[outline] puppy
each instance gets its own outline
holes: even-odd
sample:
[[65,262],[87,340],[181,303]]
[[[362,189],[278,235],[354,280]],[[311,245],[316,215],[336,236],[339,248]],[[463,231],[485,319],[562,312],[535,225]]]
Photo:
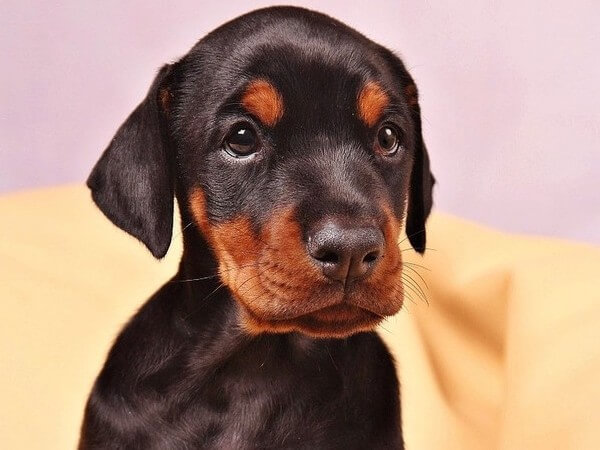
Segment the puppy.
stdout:
[[122,125],[87,180],[95,203],[112,222],[144,243],[156,258],[164,257],[170,245],[175,197],[180,207],[184,250],[178,273],[145,304],[119,335],[93,388],[86,407],[79,449],[403,449],[399,389],[392,358],[373,328],[402,307],[401,256],[397,242],[403,223],[414,250],[425,252],[425,222],[431,208],[433,179],[422,135],[417,89],[401,61],[391,52],[329,16],[298,8],[276,7],[255,11],[229,22],[201,39],[181,60],[161,68],[146,97]]

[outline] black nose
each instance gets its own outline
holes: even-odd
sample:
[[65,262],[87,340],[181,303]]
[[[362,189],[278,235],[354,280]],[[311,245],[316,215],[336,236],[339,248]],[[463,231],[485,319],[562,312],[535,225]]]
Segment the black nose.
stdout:
[[333,280],[342,282],[345,286],[351,281],[368,276],[374,269],[383,253],[384,243],[383,233],[378,229],[370,227],[366,228],[349,228],[329,222],[308,236],[307,250],[315,263],[322,267],[324,275]]

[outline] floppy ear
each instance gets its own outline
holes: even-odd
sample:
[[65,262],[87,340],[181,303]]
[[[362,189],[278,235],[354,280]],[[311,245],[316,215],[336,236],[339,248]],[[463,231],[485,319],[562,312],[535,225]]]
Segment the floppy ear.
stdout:
[[420,112],[417,89],[411,78],[412,84],[408,84],[404,88],[405,95],[410,106],[414,124],[415,134],[415,152],[413,165],[411,173],[409,197],[408,202],[406,226],[406,232],[409,240],[414,249],[421,254],[424,253],[426,246],[426,233],[425,224],[432,207],[432,191],[435,179],[430,170],[430,166],[428,154],[422,135],[422,130]]
[[394,73],[399,78],[403,95],[410,108],[415,132],[415,152],[413,165],[410,177],[410,188],[408,201],[406,225],[406,234],[413,248],[419,253],[424,253],[426,246],[426,234],[425,223],[430,213],[432,206],[432,191],[435,180],[430,171],[430,167],[428,153],[423,140],[420,109],[418,98],[418,91],[414,82],[401,60],[389,50],[381,47],[382,54],[391,66]]
[[89,176],[87,183],[92,192],[92,199],[102,211],[114,224],[143,242],[156,258],[161,258],[166,254],[171,240],[173,220],[174,187],[164,106],[170,95],[167,86],[167,80],[171,71],[171,65],[165,65],[160,70],[144,99],[121,126]]

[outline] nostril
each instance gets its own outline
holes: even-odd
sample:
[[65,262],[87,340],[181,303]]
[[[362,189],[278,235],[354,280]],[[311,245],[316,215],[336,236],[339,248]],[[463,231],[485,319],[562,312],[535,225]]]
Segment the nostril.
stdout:
[[312,257],[313,261],[322,271],[327,278],[341,282],[346,286],[350,282],[367,277],[376,267],[383,254],[383,234],[379,229],[372,227],[354,228],[342,226],[330,221],[308,236],[307,243],[307,252]]
[[320,254],[315,255],[314,258],[322,263],[337,264],[339,261],[339,257],[335,252],[331,251],[325,251]]
[[366,254],[361,262],[369,264],[375,262],[379,257],[379,251],[373,251]]

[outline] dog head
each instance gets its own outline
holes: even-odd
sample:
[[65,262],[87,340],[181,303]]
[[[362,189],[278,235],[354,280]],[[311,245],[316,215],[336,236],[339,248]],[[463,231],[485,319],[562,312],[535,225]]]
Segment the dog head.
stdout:
[[190,217],[219,268],[219,275],[241,307],[240,321],[250,333],[299,331],[314,336],[341,337],[372,328],[385,317],[395,314],[402,306],[401,257],[397,242],[403,222],[412,247],[422,254],[426,243],[425,222],[431,208],[433,179],[422,135],[417,89],[403,64],[394,54],[328,16],[298,8],[280,7],[256,11],[225,24],[202,39],[179,62],[161,68],[146,97],[123,124],[87,180],[97,205],[114,223],[146,244],[155,257],[165,256],[171,240],[174,192],[184,215]]

